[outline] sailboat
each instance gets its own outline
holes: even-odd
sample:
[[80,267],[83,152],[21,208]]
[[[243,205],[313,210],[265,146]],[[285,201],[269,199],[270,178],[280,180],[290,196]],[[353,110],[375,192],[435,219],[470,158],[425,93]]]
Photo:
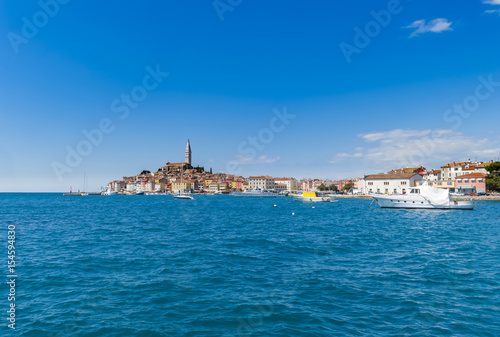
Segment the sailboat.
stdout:
[[90,194],[87,192],[85,192],[87,179],[86,181],[86,175],[84,171],[84,178],[83,187],[83,191],[81,192],[80,193],[81,196],[87,196]]
[[[179,193],[173,197],[176,199],[194,200],[194,199],[191,195],[184,193],[181,194],[181,192],[179,189]],[[183,186],[183,167],[181,167],[181,189]]]

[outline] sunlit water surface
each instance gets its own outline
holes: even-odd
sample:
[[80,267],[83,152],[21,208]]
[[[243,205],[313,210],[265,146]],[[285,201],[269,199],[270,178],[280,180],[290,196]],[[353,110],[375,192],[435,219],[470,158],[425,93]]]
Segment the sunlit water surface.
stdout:
[[23,336],[290,336],[500,336],[500,202],[480,203],[474,211],[383,210],[368,200],[343,199],[336,203],[307,204],[294,202],[289,198],[263,199],[244,199],[227,196],[197,196],[194,201],[175,200],[170,196],[108,196],[64,197],[60,194],[0,194],[0,217],[6,262],[7,224],[15,224],[17,233],[16,250],[17,257],[16,330],[9,332],[6,311],[8,307],[6,284],[0,302],[3,314],[2,333]]

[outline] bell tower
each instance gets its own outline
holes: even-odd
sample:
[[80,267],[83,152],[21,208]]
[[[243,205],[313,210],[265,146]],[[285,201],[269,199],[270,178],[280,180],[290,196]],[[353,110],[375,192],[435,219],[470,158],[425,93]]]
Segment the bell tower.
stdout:
[[191,167],[192,159],[192,153],[190,145],[190,143],[189,138],[188,140],[185,152],[185,163],[189,164]]

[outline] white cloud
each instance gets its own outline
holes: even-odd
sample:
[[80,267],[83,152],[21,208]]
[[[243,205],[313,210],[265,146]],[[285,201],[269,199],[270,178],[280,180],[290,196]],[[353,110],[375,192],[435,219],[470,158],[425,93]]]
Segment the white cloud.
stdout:
[[344,153],[340,153],[336,154],[334,158],[329,161],[329,163],[333,164],[338,163],[347,159],[352,158],[359,158],[363,157],[363,153],[358,152],[353,154]]
[[488,4],[496,5],[500,5],[500,0],[483,0],[483,3]]
[[492,14],[496,13],[500,14],[500,9],[496,9],[494,10],[486,10],[485,13]]
[[262,155],[258,157],[257,157],[250,155],[237,155],[235,159],[229,161],[230,164],[236,164],[240,165],[249,164],[263,164],[263,163],[267,164],[276,162],[281,159],[280,158],[279,156],[272,158],[271,158],[266,155]]
[[471,159],[488,160],[500,155],[500,140],[492,140],[463,135],[463,133],[448,129],[438,130],[430,130],[396,129],[387,131],[357,135],[367,142],[366,150],[362,152],[357,151],[350,154],[345,152],[336,154],[329,163],[334,164],[347,161],[355,161],[358,166],[362,164],[368,168],[378,165],[390,167],[420,166],[439,167],[447,162]]
[[473,152],[473,153],[475,156],[488,157],[498,157],[496,156],[500,155],[500,148],[495,148],[497,149],[478,150]]
[[357,135],[360,137],[369,142],[373,142],[382,140],[383,141],[388,139],[401,138],[406,138],[418,136],[424,136],[430,134],[432,130],[410,130],[396,129],[394,130],[364,134]]
[[[451,22],[444,18],[438,18],[430,21],[426,24],[426,20],[418,20],[414,22],[410,25],[403,28],[408,28],[415,29],[413,33],[409,37],[414,37],[419,34],[431,32],[436,33],[440,33],[444,31],[452,31],[453,29],[451,28],[452,22]],[[493,0],[496,1],[500,1],[500,0]]]

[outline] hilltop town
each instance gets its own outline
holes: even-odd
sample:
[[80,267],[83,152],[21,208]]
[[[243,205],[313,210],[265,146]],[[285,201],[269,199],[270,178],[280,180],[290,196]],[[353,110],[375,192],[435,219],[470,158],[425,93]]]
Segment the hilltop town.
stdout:
[[124,177],[120,180],[114,180],[107,185],[107,189],[125,194],[138,192],[159,193],[178,193],[188,191],[195,193],[227,193],[254,189],[273,190],[280,192],[305,191],[324,191],[328,190],[343,193],[358,194],[381,193],[389,194],[396,193],[403,194],[409,191],[409,187],[420,186],[425,180],[433,187],[450,189],[464,193],[486,193],[486,177],[488,173],[485,167],[494,162],[454,162],[445,164],[439,169],[427,170],[423,167],[395,169],[383,174],[374,174],[356,178],[337,180],[305,179],[299,180],[289,177],[254,176],[246,177],[222,173],[214,173],[207,171],[202,167],[193,167],[191,145],[188,139],[185,151],[185,161],[177,163],[168,162],[156,172],[143,171],[140,175]]

